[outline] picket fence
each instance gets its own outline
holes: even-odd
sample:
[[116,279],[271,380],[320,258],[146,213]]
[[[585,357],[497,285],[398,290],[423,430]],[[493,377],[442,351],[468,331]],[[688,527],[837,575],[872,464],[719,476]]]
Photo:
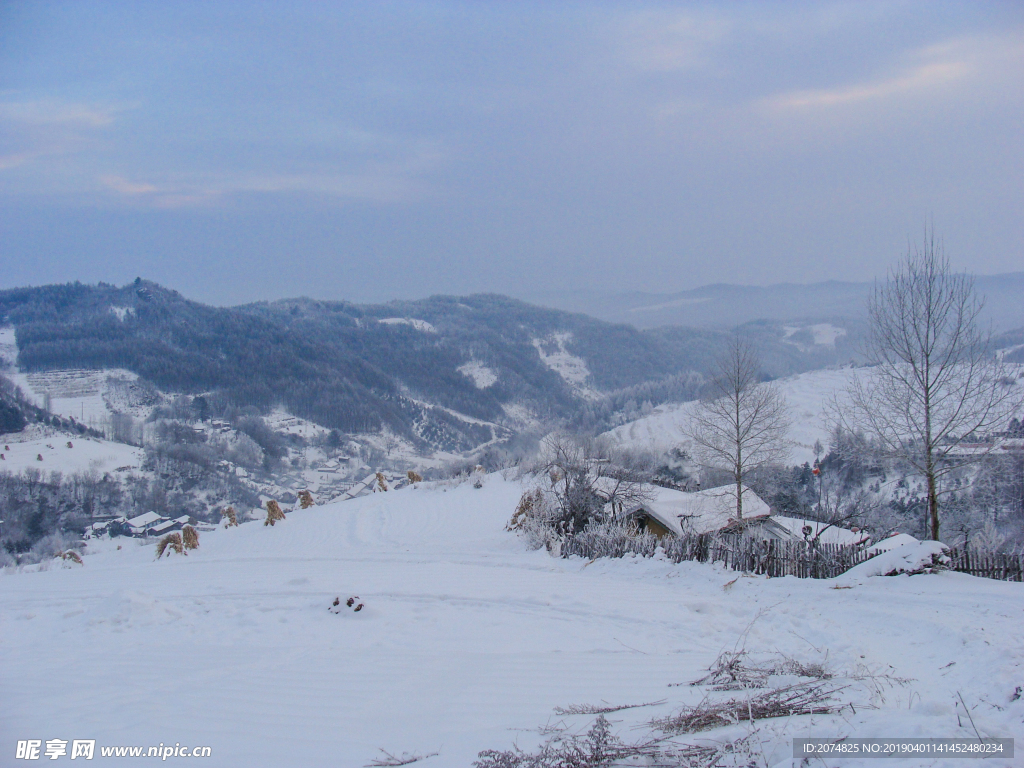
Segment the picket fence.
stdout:
[[[728,569],[775,577],[790,575],[800,578],[833,578],[874,556],[863,548],[832,544],[757,539],[749,536],[704,534],[685,536],[661,542],[666,556],[675,562],[690,561],[722,563]],[[1018,582],[1024,580],[1024,554],[990,553],[961,547],[951,549],[949,569],[981,577]]]
[[971,548],[955,547],[950,550],[951,563],[950,568],[956,571],[987,578],[1019,582],[1024,581],[1024,554],[982,552]]
[[787,541],[767,540],[738,535],[718,535],[705,534],[685,536],[662,542],[666,556],[675,562],[687,560],[722,563],[726,568],[774,577],[791,575],[800,578],[833,578],[872,557],[861,548],[831,544],[812,544],[802,541]]

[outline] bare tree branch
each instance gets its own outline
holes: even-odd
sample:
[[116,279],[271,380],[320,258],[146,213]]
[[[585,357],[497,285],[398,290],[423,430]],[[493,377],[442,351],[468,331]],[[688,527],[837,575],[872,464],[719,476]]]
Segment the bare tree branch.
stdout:
[[693,412],[687,434],[693,444],[695,456],[703,467],[729,471],[735,485],[737,519],[742,519],[743,485],[748,476],[759,468],[784,458],[788,452],[785,439],[789,424],[788,409],[784,399],[774,384],[761,381],[760,361],[752,348],[737,337],[725,355],[716,362],[715,376],[710,385],[708,396],[700,401]]
[[964,450],[964,443],[977,443],[985,434],[1005,425],[1022,403],[1020,388],[1008,384],[1003,364],[990,350],[991,333],[980,326],[979,315],[985,303],[975,294],[973,277],[952,272],[941,242],[937,242],[933,230],[926,229],[922,246],[913,246],[885,283],[876,286],[869,302],[870,333],[866,351],[868,359],[877,365],[871,375],[856,376],[847,391],[849,406],[838,408],[842,426],[852,431],[862,430],[874,436],[890,455],[905,460],[924,476],[927,487],[930,536],[938,540],[940,527],[940,482],[943,476],[965,465],[981,460],[987,451],[984,446]]

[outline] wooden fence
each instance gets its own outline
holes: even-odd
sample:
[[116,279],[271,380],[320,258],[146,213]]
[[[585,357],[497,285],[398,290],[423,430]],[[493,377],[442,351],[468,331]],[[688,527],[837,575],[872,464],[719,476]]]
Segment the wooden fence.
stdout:
[[1024,581],[1024,554],[996,553],[979,551],[970,548],[954,547],[949,552],[951,561],[949,569],[981,577],[1018,582]]
[[[777,577],[791,575],[801,578],[834,578],[875,555],[860,547],[797,541],[762,540],[740,535],[717,536],[710,534],[686,536],[661,542],[667,557],[676,562],[691,560],[702,562],[719,562],[729,569]],[[971,549],[953,548],[950,552],[950,570],[987,578],[1015,581],[1024,581],[1024,556],[1005,553],[986,553]]]
[[832,578],[869,559],[872,555],[857,547],[799,541],[764,540],[740,535],[715,536],[710,534],[685,536],[671,540],[662,540],[666,556],[676,562],[691,560],[702,562],[719,562],[731,569],[776,577],[790,575],[802,578]]

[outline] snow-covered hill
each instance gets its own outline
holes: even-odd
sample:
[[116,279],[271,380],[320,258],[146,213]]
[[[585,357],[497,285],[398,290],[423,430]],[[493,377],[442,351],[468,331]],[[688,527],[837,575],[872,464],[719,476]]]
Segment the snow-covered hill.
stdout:
[[[903,685],[877,677],[839,694],[856,705],[837,716],[799,716],[757,723],[758,765],[790,766],[792,736],[974,736],[958,701],[962,697],[982,735],[1020,736],[1024,699],[1010,700],[1024,680],[1024,654],[1018,641],[1024,614],[1023,586],[955,574],[851,580],[842,582],[749,578],[708,565],[632,559],[594,562],[555,559],[542,551],[529,551],[502,529],[523,490],[518,483],[491,474],[478,489],[473,484],[422,486],[296,512],[272,529],[255,522],[202,535],[198,551],[154,562],[154,547],[123,539],[91,544],[83,566],[0,574],[0,753],[11,762],[17,739],[97,739],[96,766],[126,762],[100,757],[99,746],[176,744],[211,746],[206,766],[363,766],[389,752],[439,753],[416,765],[469,767],[480,750],[537,743],[536,726],[561,721],[585,731],[593,717],[552,715],[556,705],[663,703],[608,715],[624,738],[632,738],[631,726],[701,699],[702,690],[679,684],[697,679],[723,649],[774,650],[836,669],[905,678]],[[363,611],[328,611],[335,598],[359,597]],[[900,761],[899,766],[982,764],[960,759],[943,762]]]
[[28,469],[34,469],[47,473],[56,472],[67,474],[92,471],[101,474],[119,470],[137,470],[142,460],[143,451],[139,448],[115,442],[60,433],[56,430],[33,423],[22,432],[0,436],[0,470],[15,473]]
[[[813,445],[818,439],[827,450],[831,428],[831,420],[828,414],[828,402],[834,394],[841,398],[853,375],[870,376],[870,369],[843,368],[813,371],[779,380],[778,385],[790,408],[791,426],[788,435],[791,446],[791,461],[798,464],[814,460]],[[615,428],[607,434],[618,443],[644,449],[652,449],[659,453],[678,446],[687,448],[688,442],[683,433],[689,419],[692,403],[660,405],[649,415]]]

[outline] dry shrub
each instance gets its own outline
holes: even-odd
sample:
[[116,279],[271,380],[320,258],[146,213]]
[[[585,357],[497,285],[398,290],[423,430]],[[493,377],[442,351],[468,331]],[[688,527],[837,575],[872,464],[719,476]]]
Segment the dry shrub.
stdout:
[[84,565],[83,561],[79,553],[73,550],[66,550],[58,553],[55,557],[59,557],[64,561],[71,561],[80,565]]
[[199,548],[199,537],[197,529],[190,525],[186,524],[181,530],[183,545],[185,549],[193,550]]
[[405,766],[438,755],[439,751],[427,754],[413,753],[404,753],[401,755],[395,755],[384,750],[379,749],[383,756],[373,760],[367,764],[366,768],[392,768],[400,766]]
[[[721,765],[723,759],[730,755],[750,755],[745,745],[749,737],[713,745],[676,744],[663,737],[655,738],[650,735],[634,743],[624,742],[612,733],[609,721],[601,714],[584,736],[573,734],[562,726],[544,731],[551,735],[535,752],[526,752],[515,746],[510,750],[486,750],[478,753],[478,760],[473,763],[475,768],[607,768],[620,765],[675,766],[679,768],[710,768]],[[745,758],[742,764],[749,764]]]
[[657,753],[648,745],[632,745],[624,743],[612,733],[609,721],[602,715],[597,718],[589,732],[584,736],[560,732],[541,746],[537,752],[532,754],[524,752],[515,745],[511,751],[486,750],[478,754],[478,760],[472,765],[476,768],[558,768],[562,766],[584,768],[608,766],[625,759],[643,757],[652,758]]
[[236,526],[238,526],[237,514],[235,510],[232,506],[228,506],[221,513],[223,518],[226,518],[227,522],[225,526],[226,528]]
[[537,549],[544,547],[555,555],[560,551],[561,541],[555,526],[556,510],[542,489],[537,488],[523,495],[512,517],[506,526],[506,530],[518,533],[530,549]]
[[722,652],[710,668],[709,674],[689,684],[693,686],[706,685],[717,691],[734,690],[757,689],[766,687],[770,676],[777,675],[793,675],[821,680],[831,679],[832,675],[822,663],[805,663],[779,654],[761,662],[752,661],[746,650]]
[[306,509],[311,508],[315,503],[312,495],[309,490],[304,490],[299,492],[298,496],[301,508]]
[[276,500],[271,499],[266,502],[267,516],[264,522],[264,525],[274,526],[277,521],[284,520],[286,519],[284,513]]
[[184,547],[181,534],[176,531],[165,536],[159,540],[156,551],[157,559],[161,558],[169,548],[179,554],[185,554]]
[[745,699],[731,699],[719,702],[712,702],[707,699],[692,707],[684,707],[679,713],[652,721],[651,726],[667,734],[687,734],[732,725],[742,721],[754,721],[769,718],[813,714],[834,714],[842,707],[834,703],[833,696],[844,688],[818,679],[807,682],[765,691]]
[[588,559],[608,557],[617,558],[632,555],[651,557],[656,553],[658,546],[658,538],[649,532],[639,532],[632,521],[611,520],[603,522],[591,521],[583,530],[565,538],[560,551],[563,557],[578,556]]
[[566,707],[555,707],[553,711],[557,715],[563,716],[570,715],[606,714],[631,709],[653,706],[657,706],[665,703],[665,699],[653,702],[647,702],[639,704],[613,705],[600,706],[587,704],[577,705],[570,705]]
[[410,483],[419,483],[423,481],[423,477],[411,469],[407,473],[407,477]]
[[506,531],[518,531],[523,529],[528,519],[534,516],[534,513],[542,508],[544,504],[544,495],[542,490],[538,488],[524,493],[521,498],[514,513],[506,527]]
[[381,472],[377,472],[376,475],[377,484],[380,491],[384,492],[388,491],[388,487],[385,476]]

